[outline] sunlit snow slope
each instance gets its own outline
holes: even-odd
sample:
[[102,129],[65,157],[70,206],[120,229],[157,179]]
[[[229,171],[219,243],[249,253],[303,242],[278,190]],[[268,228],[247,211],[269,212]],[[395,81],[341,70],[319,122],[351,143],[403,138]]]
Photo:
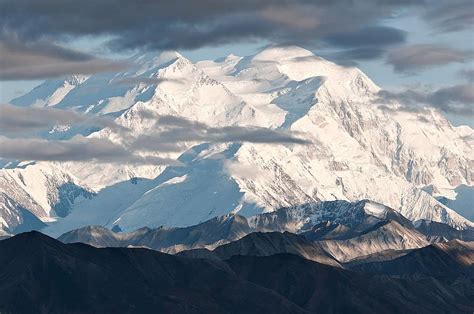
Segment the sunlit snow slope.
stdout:
[[[186,143],[182,151],[150,154],[179,160],[181,164],[169,166],[75,163],[33,163],[24,169],[34,174],[44,167],[61,174],[52,178],[46,173],[54,188],[68,182],[87,192],[75,193],[63,218],[52,209],[57,199],[52,192],[31,183],[21,185],[20,192],[9,192],[9,181],[18,183],[12,169],[0,169],[0,195],[5,195],[0,206],[4,229],[11,231],[12,227],[4,220],[22,207],[44,222],[57,220],[44,230],[55,235],[86,225],[120,226],[122,230],[132,230],[145,226],[188,226],[232,211],[248,216],[282,207],[339,199],[352,201],[370,199],[391,207],[413,221],[424,219],[446,223],[458,229],[474,225],[435,199],[440,196],[454,199],[459,185],[473,186],[473,130],[468,127],[453,127],[439,111],[429,108],[419,112],[402,111],[403,104],[385,102],[376,95],[381,90],[358,68],[340,66],[316,56],[310,51],[297,47],[270,46],[254,56],[238,57],[233,55],[214,61],[202,61],[194,64],[178,53],[146,54],[132,58],[133,67],[124,72],[69,78],[62,82],[46,82],[27,94],[11,102],[23,106],[49,106],[74,110],[90,115],[110,115],[119,123],[131,129],[134,137],[146,135],[155,125],[143,116],[173,115],[215,126],[256,126],[285,129],[296,132],[312,143],[307,145],[234,143],[221,144],[203,143]],[[88,135],[94,137],[107,137],[118,143],[125,141],[119,132],[106,128]],[[75,131],[87,134],[84,129]]]

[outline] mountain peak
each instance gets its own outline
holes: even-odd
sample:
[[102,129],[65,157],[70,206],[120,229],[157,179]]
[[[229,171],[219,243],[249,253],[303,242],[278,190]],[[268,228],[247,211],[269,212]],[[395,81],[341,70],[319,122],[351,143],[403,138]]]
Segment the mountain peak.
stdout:
[[176,51],[165,51],[160,53],[152,52],[148,52],[136,54],[134,57],[132,57],[133,62],[135,62],[139,64],[150,64],[159,65],[167,63],[179,58],[183,57],[181,54]]
[[25,248],[29,248],[30,252],[33,250],[37,250],[41,251],[45,248],[50,247],[56,248],[64,245],[62,243],[38,231],[28,231],[30,232],[25,232],[1,241],[2,248],[9,247],[14,249],[20,246]]
[[308,57],[314,57],[315,55],[310,51],[301,47],[295,46],[270,45],[255,55],[253,58],[254,61],[266,61],[285,60]]

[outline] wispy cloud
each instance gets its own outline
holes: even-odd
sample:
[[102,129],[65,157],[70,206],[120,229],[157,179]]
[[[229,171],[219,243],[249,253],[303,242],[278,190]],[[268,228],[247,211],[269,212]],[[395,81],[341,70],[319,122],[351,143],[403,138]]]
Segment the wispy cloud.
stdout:
[[86,138],[79,136],[67,141],[53,140],[49,140],[34,138],[13,139],[0,137],[0,145],[2,148],[0,152],[0,157],[5,159],[16,160],[55,161],[61,162],[80,161],[90,161],[102,163],[148,164],[159,165],[178,164],[175,160],[153,156],[142,156],[137,154],[118,144],[114,143],[107,139],[99,138]]
[[57,77],[75,74],[92,74],[100,72],[117,71],[126,67],[125,63],[121,62],[97,58],[87,54],[62,47],[47,41],[41,40],[25,43],[16,38],[6,37],[0,37],[0,80],[20,80],[41,79]]
[[470,82],[474,82],[474,69],[466,69],[458,72],[459,77],[466,80]]
[[[302,134],[251,126],[247,127],[236,126],[212,127],[200,122],[192,121],[174,116],[161,116],[149,111],[144,111],[140,114],[142,119],[150,119],[155,122],[151,131],[136,133],[108,117],[86,116],[72,111],[49,108],[16,107],[11,105],[1,105],[0,110],[0,132],[11,137],[1,137],[0,142],[0,158],[20,160],[80,161],[139,163],[161,164],[176,163],[172,160],[155,157],[161,153],[178,152],[183,151],[191,145],[202,143],[211,143],[244,142],[274,144],[309,144],[310,142],[302,137]],[[99,136],[88,137],[76,136],[69,140],[48,140],[35,137],[36,132],[47,130],[56,125],[86,125],[109,129],[121,139],[120,144]]]
[[454,86],[441,88],[433,91],[427,91],[407,90],[399,92],[395,92],[383,91],[379,92],[379,102],[398,102],[403,105],[399,110],[412,111],[421,111],[425,106],[436,108],[446,113],[474,117],[474,87],[471,83],[464,85],[456,85]]
[[4,134],[22,136],[31,135],[36,132],[47,131],[56,126],[65,126],[80,125],[95,128],[102,128],[107,127],[115,130],[119,128],[122,132],[126,130],[123,126],[116,124],[112,118],[105,116],[91,116],[85,115],[69,110],[65,110],[50,108],[21,107],[8,104],[0,104],[0,132]]
[[430,44],[413,44],[415,45],[404,46],[390,51],[387,59],[387,63],[391,64],[396,72],[413,72],[417,70],[453,63],[463,63],[473,59],[474,55],[474,51],[466,51],[458,50],[443,46]]
[[185,143],[212,143],[243,142],[274,144],[310,144],[311,142],[303,138],[302,134],[294,133],[266,128],[250,126],[236,126],[212,127],[200,122],[192,121],[182,118],[174,116],[158,116],[148,113],[144,117],[157,119],[153,134],[142,135],[131,142],[134,149],[141,150],[145,149],[155,151],[166,150],[170,150],[174,151],[182,149]]
[[441,1],[427,6],[426,12],[422,16],[439,30],[447,32],[459,31],[460,30],[472,28],[474,24],[474,2],[471,0],[452,0],[448,1]]

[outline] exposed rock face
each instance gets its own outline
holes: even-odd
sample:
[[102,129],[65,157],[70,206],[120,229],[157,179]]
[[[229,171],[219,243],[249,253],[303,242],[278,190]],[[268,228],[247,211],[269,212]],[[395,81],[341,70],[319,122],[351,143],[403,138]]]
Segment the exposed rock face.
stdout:
[[[117,233],[103,227],[86,227],[68,232],[57,238],[64,243],[81,242],[100,247],[145,247],[168,253],[176,253],[186,250],[195,250],[183,253],[187,256],[201,256],[210,258],[225,259],[233,255],[253,255],[262,256],[280,253],[293,253],[319,262],[336,265],[358,259],[365,259],[369,256],[379,254],[382,260],[384,252],[400,252],[429,245],[427,238],[415,229],[411,222],[390,208],[368,201],[353,203],[343,201],[322,202],[316,205],[281,209],[275,212],[257,215],[248,219],[238,215],[229,215],[218,217],[194,226],[179,228],[162,227],[155,229],[144,228],[128,233]],[[300,233],[296,235],[287,232]]]

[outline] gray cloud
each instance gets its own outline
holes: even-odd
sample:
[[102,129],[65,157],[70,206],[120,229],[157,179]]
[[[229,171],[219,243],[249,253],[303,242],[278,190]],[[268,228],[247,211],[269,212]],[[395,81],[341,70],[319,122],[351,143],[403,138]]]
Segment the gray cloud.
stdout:
[[325,0],[244,0],[240,1],[226,0],[217,1],[209,0],[196,1],[186,0],[164,1],[84,0],[79,3],[75,0],[44,0],[40,2],[33,0],[5,0],[0,3],[0,29],[15,33],[24,40],[28,41],[42,39],[66,40],[72,37],[91,35],[105,35],[112,38],[108,45],[116,49],[133,49],[141,46],[150,49],[190,49],[204,46],[259,39],[285,44],[303,44],[310,45],[323,42],[348,48],[369,46],[381,47],[405,41],[405,34],[397,29],[379,26],[381,22],[408,6],[420,4],[422,0],[391,1],[373,0],[354,1],[350,0],[335,1]]
[[333,34],[325,39],[327,42],[335,46],[346,47],[363,47],[372,46],[379,47],[402,43],[406,41],[406,32],[395,28],[383,26],[369,26],[356,31],[339,33]]
[[346,48],[346,49],[328,56],[328,58],[338,62],[340,64],[350,66],[355,66],[359,60],[371,60],[381,58],[386,52],[386,47],[406,42],[406,32],[400,30],[395,28],[380,26],[369,26],[356,31],[328,35],[325,39],[326,42],[335,47]]
[[332,59],[342,65],[351,66],[355,66],[358,64],[354,60],[360,61],[361,60],[369,60],[376,59],[383,56],[386,50],[380,48],[374,47],[364,47],[362,48],[357,48],[343,51],[335,53],[328,57],[328,59]]
[[25,136],[40,131],[47,131],[58,125],[65,126],[79,125],[94,128],[102,128],[106,127],[123,132],[128,131],[122,126],[116,124],[112,118],[104,116],[100,117],[83,115],[69,110],[63,110],[52,108],[45,108],[23,107],[15,106],[7,104],[0,104],[0,131],[4,134]]
[[131,148],[138,150],[165,151],[179,151],[184,147],[185,143],[198,142],[214,143],[243,142],[275,144],[310,144],[311,142],[301,137],[301,134],[275,130],[267,128],[247,126],[243,127],[239,126],[211,127],[203,123],[189,120],[180,117],[172,116],[157,116],[149,112],[144,112],[142,118],[149,119],[156,119],[156,124],[154,133],[136,138],[130,141]]
[[427,106],[436,108],[446,113],[451,114],[473,117],[474,115],[474,87],[471,83],[466,85],[457,85],[443,88],[430,92],[424,92],[413,90],[407,90],[400,92],[395,92],[383,91],[379,92],[379,98],[377,101],[389,102],[396,101],[403,105],[400,110],[417,112],[423,110],[423,107]]
[[[150,154],[182,151],[191,143],[211,143],[244,142],[275,144],[279,143],[290,144],[308,144],[308,141],[299,137],[300,134],[257,127],[240,127],[236,126],[222,127],[211,127],[203,123],[191,121],[182,118],[171,116],[158,116],[148,111],[142,112],[142,118],[156,121],[155,127],[148,134],[136,136],[128,129],[117,124],[111,118],[85,116],[72,111],[49,108],[18,107],[10,105],[0,105],[0,132],[11,137],[0,137],[0,158],[16,160],[67,161],[119,162],[141,164],[166,164],[177,163],[172,160],[159,158]],[[56,125],[85,125],[112,128],[123,140],[123,144],[112,143],[109,139],[77,136],[69,140],[47,140],[34,137],[35,132],[49,129]]]
[[91,74],[99,72],[115,71],[124,68],[126,64],[114,61],[96,58],[90,55],[64,48],[47,41],[41,41],[22,43],[17,39],[8,38],[4,36],[0,39],[0,80],[19,80],[40,79],[56,77],[74,74]]
[[458,31],[471,28],[474,24],[474,2],[471,0],[452,0],[448,1],[441,1],[430,4],[423,16],[424,18],[438,29],[447,32]]
[[470,69],[466,70],[462,70],[458,72],[459,77],[460,77],[467,80],[467,81],[472,82],[474,81],[474,69]]
[[58,162],[76,161],[89,161],[100,162],[140,164],[154,164],[158,165],[169,164],[177,164],[175,160],[166,159],[154,156],[141,156],[133,153],[125,148],[106,139],[76,137],[67,141],[36,139],[11,139],[0,136],[0,145],[2,148],[0,152],[0,158],[11,160],[60,161]]
[[387,63],[391,64],[396,72],[411,72],[415,70],[423,69],[451,63],[463,63],[472,59],[474,55],[473,51],[461,51],[442,46],[430,44],[418,44],[414,45],[406,46],[391,50],[387,59]]

